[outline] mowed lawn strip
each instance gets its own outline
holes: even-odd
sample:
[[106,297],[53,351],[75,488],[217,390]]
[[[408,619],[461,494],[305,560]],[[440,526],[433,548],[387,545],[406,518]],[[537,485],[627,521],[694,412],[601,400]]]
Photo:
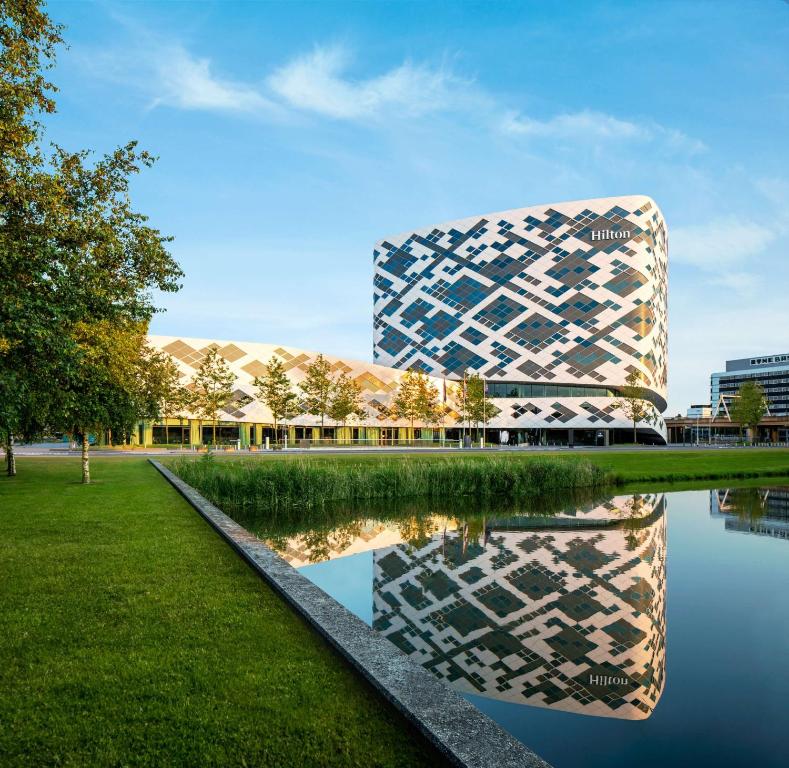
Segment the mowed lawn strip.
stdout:
[[[428,461],[455,456],[470,460],[484,461],[487,456],[505,457],[513,461],[529,461],[537,457],[562,459],[585,458],[611,474],[620,483],[646,482],[678,482],[692,480],[789,476],[789,448],[749,448],[696,450],[686,449],[676,450],[656,448],[654,450],[568,451],[543,451],[531,449],[504,452],[491,449],[488,453],[440,450],[406,453],[361,453],[350,450],[346,453],[294,453],[290,454],[272,453],[241,457],[237,454],[217,454],[216,461],[305,461],[341,465],[350,463],[362,467],[366,464],[377,462]],[[166,461],[172,468],[174,459],[167,457]]]
[[623,483],[644,482],[677,482],[693,480],[781,476],[789,475],[789,448],[768,449],[754,448],[741,449],[677,450],[590,452],[581,454],[605,470],[611,472]]
[[81,486],[78,459],[22,458],[17,478],[0,480],[0,765],[127,766],[402,766],[441,765],[441,761],[417,733],[336,655],[334,651],[251,571],[143,458],[93,459],[94,485]]

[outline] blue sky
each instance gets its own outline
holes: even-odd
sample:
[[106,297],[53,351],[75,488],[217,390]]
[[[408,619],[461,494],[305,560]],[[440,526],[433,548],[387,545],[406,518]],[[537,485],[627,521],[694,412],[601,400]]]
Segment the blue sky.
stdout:
[[60,88],[58,114],[48,120],[51,138],[67,147],[107,151],[133,137],[161,159],[133,185],[135,204],[175,240],[171,249],[188,275],[181,293],[163,298],[167,311],[152,322],[155,333],[275,342],[372,360],[372,244],[384,235],[470,215],[541,203],[624,194],[650,194],[663,209],[670,231],[669,414],[708,398],[709,374],[729,358],[789,351],[789,3],[779,0],[739,2],[357,2],[49,3],[51,16],[66,25],[67,50],[61,50],[53,77]]

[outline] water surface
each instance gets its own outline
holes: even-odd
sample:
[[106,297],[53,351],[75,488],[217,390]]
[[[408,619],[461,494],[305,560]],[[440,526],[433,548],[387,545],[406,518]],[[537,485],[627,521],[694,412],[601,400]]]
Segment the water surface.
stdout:
[[386,518],[359,515],[334,528],[310,529],[267,538],[301,572],[555,766],[788,765],[785,729],[789,701],[789,487],[623,495],[534,506],[530,509],[442,510],[437,515],[422,507],[389,508]]

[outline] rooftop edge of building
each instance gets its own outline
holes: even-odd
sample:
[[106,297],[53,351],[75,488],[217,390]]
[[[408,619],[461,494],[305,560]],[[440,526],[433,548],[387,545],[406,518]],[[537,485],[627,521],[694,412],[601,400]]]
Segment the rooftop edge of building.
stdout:
[[[302,347],[291,344],[263,341],[254,341],[247,339],[221,339],[187,336],[180,336],[169,334],[149,332],[146,336],[154,345],[166,351],[165,347],[178,342],[188,345],[197,350],[214,345],[221,351],[231,346],[238,347],[245,357],[253,356],[251,352],[241,349],[238,345],[248,345],[254,348],[271,348],[272,354],[276,354],[275,350],[280,349],[289,354],[303,354],[313,357],[321,355],[331,363],[342,363],[389,371],[394,370],[401,374],[405,371],[397,369],[376,362],[372,359],[362,359],[358,357]],[[430,376],[436,379],[447,378],[439,376]]]
[[[481,219],[505,218],[514,213],[526,215],[531,211],[543,211],[548,208],[553,208],[565,213],[567,207],[578,208],[572,212],[576,215],[586,208],[599,207],[600,203],[615,205],[619,202],[628,202],[631,207],[640,207],[649,202],[665,221],[662,211],[656,201],[650,195],[634,194],[545,203],[541,203],[486,213],[466,216],[416,228],[385,236],[376,241],[374,246],[376,249],[385,242],[402,240],[414,235],[426,235],[437,229],[445,229],[451,226],[460,225],[470,225]],[[632,205],[635,201],[639,201],[636,205]]]
[[780,353],[782,354],[760,355],[755,355],[748,357],[725,360],[726,371],[714,373],[727,373],[774,367],[784,367],[789,366],[789,353]]

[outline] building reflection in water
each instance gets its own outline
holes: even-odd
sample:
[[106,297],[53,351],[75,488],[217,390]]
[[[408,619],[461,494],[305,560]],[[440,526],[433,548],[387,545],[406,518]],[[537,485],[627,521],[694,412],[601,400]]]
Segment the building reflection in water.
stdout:
[[725,529],[729,531],[754,534],[789,540],[789,487],[776,487],[772,488],[743,488],[710,490],[710,514],[714,517],[723,517],[725,521]]
[[414,546],[407,541],[374,550],[373,626],[413,658],[458,689],[508,701],[590,715],[628,719],[645,719],[654,711],[665,683],[665,575],[666,545],[665,496],[657,495],[618,497],[577,514],[558,515],[549,520],[528,518],[489,519],[474,526],[463,524],[425,537]]

